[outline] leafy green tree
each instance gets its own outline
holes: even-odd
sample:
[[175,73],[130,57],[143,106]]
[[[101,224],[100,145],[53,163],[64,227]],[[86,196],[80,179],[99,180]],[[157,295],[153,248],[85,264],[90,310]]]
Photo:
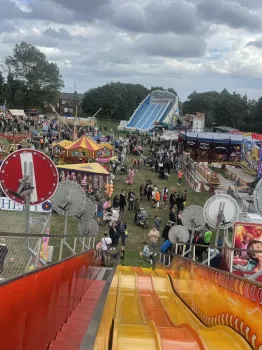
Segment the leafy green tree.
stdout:
[[194,114],[197,112],[205,113],[206,117],[206,126],[211,127],[213,123],[217,123],[219,125],[225,125],[237,128],[243,131],[251,131],[262,132],[262,96],[258,101],[254,100],[248,100],[246,95],[241,95],[235,92],[230,93],[225,89],[220,93],[213,91],[199,93],[195,91],[189,95],[187,99],[183,104],[184,114]]
[[175,92],[174,88],[168,88],[167,91],[170,91],[168,92],[172,93],[177,96],[178,95],[176,91]]
[[118,82],[116,83],[112,83],[96,88],[88,90],[85,94],[82,104],[82,109],[85,116],[91,116],[95,114],[101,107],[102,109],[100,113],[99,112],[99,117],[106,118],[112,118],[116,119],[121,120],[129,119],[135,110],[142,101],[150,92],[147,88],[139,84],[126,84]]
[[154,87],[151,87],[150,91],[151,89],[151,92],[157,90],[163,91],[166,90],[162,87],[158,86]]
[[5,79],[2,72],[0,70],[0,88],[4,85],[5,81]]
[[24,106],[26,107],[40,106],[52,93],[54,94],[61,89],[64,85],[58,66],[54,63],[48,61],[44,53],[43,53],[36,47],[25,42],[16,45],[11,56],[7,56],[5,60],[5,65],[9,73],[11,73],[14,80],[20,82],[25,90],[26,96],[24,102],[25,102]]

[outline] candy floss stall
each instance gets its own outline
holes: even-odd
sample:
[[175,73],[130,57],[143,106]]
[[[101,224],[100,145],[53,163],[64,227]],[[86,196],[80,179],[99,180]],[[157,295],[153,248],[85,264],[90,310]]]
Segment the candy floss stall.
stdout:
[[66,179],[78,182],[86,191],[101,190],[105,188],[108,181],[109,175],[110,173],[101,165],[97,163],[87,163],[83,164],[68,164],[57,166],[59,174],[60,182]]

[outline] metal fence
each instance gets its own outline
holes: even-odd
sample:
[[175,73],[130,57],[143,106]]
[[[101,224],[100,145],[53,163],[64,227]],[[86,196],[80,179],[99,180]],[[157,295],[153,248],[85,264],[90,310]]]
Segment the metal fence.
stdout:
[[39,235],[27,235],[17,234],[9,235],[8,233],[0,235],[0,278],[5,280],[25,273],[28,271],[44,267],[49,264],[94,248],[95,246],[95,237],[66,236],[56,235],[49,235],[45,234]]
[[235,189],[234,189],[230,186],[228,189],[227,193],[234,198],[237,202],[239,206],[241,212],[246,213],[257,213],[257,212],[253,204],[250,203],[241,195],[242,194]]

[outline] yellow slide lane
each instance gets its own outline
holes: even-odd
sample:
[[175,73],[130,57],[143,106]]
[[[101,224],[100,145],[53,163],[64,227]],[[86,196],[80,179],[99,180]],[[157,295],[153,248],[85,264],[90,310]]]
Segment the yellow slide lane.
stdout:
[[199,334],[207,348],[207,349],[218,350],[224,349],[249,350],[251,349],[250,345],[246,342],[244,338],[229,327],[223,326],[206,327],[190,310],[179,298],[173,291],[168,276],[164,270],[155,270],[157,276],[152,276],[154,288],[157,294],[170,317],[175,324],[178,325],[185,323],[190,324]]
[[[226,350],[250,350],[250,347],[243,338],[228,327],[224,326],[206,327],[174,293],[167,273],[163,270],[156,270],[118,266],[111,285],[98,331],[94,348],[96,350],[161,350],[174,349],[193,350],[197,349]],[[148,293],[149,297],[147,299],[147,287],[145,283],[151,281],[153,291]],[[165,324],[162,325],[160,319],[166,311]],[[180,346],[174,346],[174,340],[180,342]],[[152,304],[150,295],[155,298],[155,303]],[[148,310],[151,308],[152,315]],[[143,279],[143,275],[148,277]]]
[[137,269],[136,272],[130,267],[122,266],[119,275],[119,283],[118,287],[116,311],[115,315],[114,326],[112,349],[115,350],[119,349],[124,350],[134,349],[141,350],[147,349],[160,350],[156,343],[154,328],[146,325],[141,309],[141,307],[137,293],[137,287],[136,278],[137,274],[143,274],[142,270]]

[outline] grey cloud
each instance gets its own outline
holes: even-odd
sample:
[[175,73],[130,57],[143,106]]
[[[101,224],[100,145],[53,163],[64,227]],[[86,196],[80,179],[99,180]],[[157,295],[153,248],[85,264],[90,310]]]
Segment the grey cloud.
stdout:
[[254,41],[250,41],[249,44],[248,42],[246,46],[252,46],[256,47],[260,49],[262,49],[262,40],[258,40]]
[[70,11],[59,4],[55,3],[51,0],[35,0],[30,2],[30,12],[24,12],[23,14],[23,18],[24,18],[31,21],[38,20],[44,21],[64,24],[69,23],[73,23],[75,22],[74,17],[71,11]]
[[15,23],[13,21],[9,21],[3,20],[0,22],[0,34],[5,33],[11,33],[17,30]]
[[61,40],[68,40],[72,39],[72,37],[68,31],[66,29],[62,28],[58,29],[54,29],[50,27],[43,32],[43,36],[45,36]]
[[9,0],[1,0],[1,21],[3,20],[10,19],[14,19],[19,18],[23,15],[23,11],[21,11],[19,7],[13,2]]
[[114,24],[124,29],[135,32],[159,33],[170,32],[181,34],[189,34],[198,31],[201,26],[195,14],[194,6],[182,0],[164,1],[151,0],[149,4],[145,7],[142,7],[139,3],[128,2],[116,8],[115,11],[114,16],[111,20]]
[[213,0],[202,0],[197,6],[197,10],[200,17],[206,21],[213,22],[219,24],[225,24],[233,28],[237,28],[258,29],[261,27],[261,21],[258,16],[250,12],[245,8],[244,8],[238,3],[229,2]]
[[246,8],[251,9],[262,8],[262,1],[260,0],[225,0],[228,2],[235,2]]
[[152,56],[179,58],[200,57],[204,55],[206,50],[206,44],[203,38],[187,36],[181,36],[169,34],[164,36],[158,35],[160,36],[146,36],[139,41],[139,46],[147,55]]
[[112,1],[110,0],[79,0],[75,1],[69,0],[51,0],[52,2],[62,6],[64,8],[71,11],[73,13],[80,19],[85,20],[92,21],[97,18],[103,17],[111,10],[112,6]]

